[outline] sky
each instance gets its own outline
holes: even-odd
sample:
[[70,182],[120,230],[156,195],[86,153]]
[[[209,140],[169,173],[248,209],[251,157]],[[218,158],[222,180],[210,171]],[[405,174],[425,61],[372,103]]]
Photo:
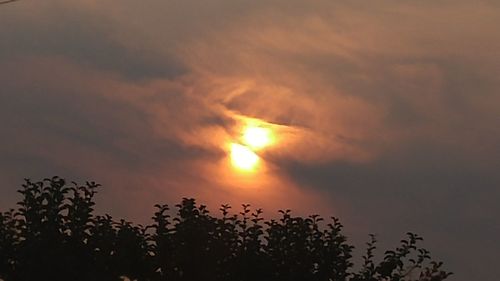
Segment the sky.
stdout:
[[[361,248],[369,233],[377,233],[382,246],[393,246],[408,230],[421,234],[434,257],[445,262],[447,269],[456,273],[450,280],[497,280],[500,227],[500,92],[500,2],[483,0],[404,1],[278,0],[220,0],[202,1],[186,0],[110,1],[106,0],[42,1],[22,0],[0,6],[0,209],[14,208],[23,178],[36,180],[56,175],[80,182],[91,180],[104,184],[97,198],[99,212],[140,222],[147,222],[156,203],[177,204],[182,197],[194,197],[215,211],[220,203],[231,203],[236,211],[241,203],[250,203],[272,216],[279,209],[291,209],[298,215],[318,213],[340,217],[350,238]],[[250,125],[270,129],[274,141],[256,152],[260,161],[253,171],[240,171],[231,164],[231,144],[241,144],[243,131]]]

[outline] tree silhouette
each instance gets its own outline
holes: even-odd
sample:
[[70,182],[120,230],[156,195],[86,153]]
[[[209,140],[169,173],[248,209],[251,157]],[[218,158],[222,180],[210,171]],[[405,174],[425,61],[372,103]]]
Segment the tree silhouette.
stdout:
[[94,215],[94,200],[99,184],[88,182],[84,185],[69,184],[63,179],[55,177],[34,183],[27,179],[19,191],[22,196],[17,209],[0,213],[0,278],[6,281],[55,280],[120,280],[125,276],[132,280],[213,281],[375,281],[401,281],[405,280],[438,281],[446,279],[451,273],[442,270],[442,263],[432,261],[427,250],[418,246],[422,238],[410,232],[396,249],[387,251],[380,262],[375,262],[374,252],[377,239],[371,234],[360,270],[355,270],[352,261],[352,247],[342,233],[342,224],[335,218],[325,225],[321,216],[297,217],[292,215],[290,210],[280,211],[281,218],[274,220],[264,220],[260,209],[252,210],[249,205],[243,205],[239,214],[231,214],[229,205],[220,206],[220,216],[212,216],[205,206],[196,204],[194,199],[184,198],[181,203],[175,206],[177,212],[172,212],[167,205],[157,205],[151,225],[143,226],[122,220],[116,221],[109,215],[100,216]]

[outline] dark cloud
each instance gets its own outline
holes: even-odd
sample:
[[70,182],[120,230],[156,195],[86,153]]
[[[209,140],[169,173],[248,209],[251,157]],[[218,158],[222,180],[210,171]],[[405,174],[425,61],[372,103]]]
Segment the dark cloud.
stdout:
[[8,60],[13,57],[34,56],[62,56],[73,60],[81,64],[99,69],[117,73],[133,80],[139,79],[174,78],[183,74],[186,70],[180,61],[173,56],[151,49],[145,44],[138,42],[132,46],[127,46],[117,38],[117,32],[111,20],[81,10],[65,9],[50,11],[50,6],[44,8],[54,16],[49,17],[35,14],[31,19],[21,16],[16,17],[7,15],[0,20],[0,24],[3,26],[2,35],[9,40],[0,41],[0,60]]
[[[3,171],[1,177],[5,184],[3,206],[13,206],[15,190],[24,177],[38,179],[53,175],[59,175],[82,181],[92,179],[107,185],[112,189],[103,192],[111,197],[104,200],[106,205],[114,206],[121,213],[135,215],[125,208],[131,200],[130,196],[145,196],[135,193],[122,196],[123,202],[110,201],[114,193],[122,193],[121,188],[133,188],[130,178],[136,177],[135,184],[139,187],[142,178],[167,166],[173,167],[160,172],[164,176],[190,177],[186,172],[183,162],[190,159],[217,158],[217,153],[193,147],[188,147],[180,142],[170,138],[159,137],[152,125],[150,114],[142,108],[120,99],[113,99],[108,96],[108,92],[118,90],[117,95],[127,95],[127,87],[134,88],[133,83],[129,83],[108,75],[107,71],[97,71],[57,57],[31,58],[10,61],[0,73],[0,81],[2,88],[0,99],[3,108],[0,117],[3,121],[0,149],[2,156],[0,163]],[[167,98],[158,101],[166,106],[182,106],[182,102],[177,98]],[[146,197],[144,206],[152,206],[158,198]]]
[[[383,243],[387,243],[406,230],[416,231],[426,237],[426,244],[433,248],[437,257],[447,260],[460,279],[495,278],[485,273],[493,266],[494,255],[499,250],[492,238],[500,234],[499,219],[495,214],[495,205],[498,200],[496,192],[500,178],[495,168],[500,163],[484,165],[472,161],[461,152],[435,143],[421,142],[393,151],[368,164],[358,164],[337,162],[321,165],[310,165],[282,163],[293,178],[305,186],[314,186],[329,192],[332,199],[341,198],[349,204],[345,208],[349,209],[348,225],[362,226],[361,230],[384,234]],[[462,269],[463,260],[468,260],[469,270]],[[361,240],[359,228],[357,233],[353,233],[355,238]],[[479,273],[470,268],[482,269],[483,273]],[[393,232],[391,235],[387,230],[388,224]],[[471,255],[478,259],[468,259]],[[464,250],[469,254],[464,257]]]

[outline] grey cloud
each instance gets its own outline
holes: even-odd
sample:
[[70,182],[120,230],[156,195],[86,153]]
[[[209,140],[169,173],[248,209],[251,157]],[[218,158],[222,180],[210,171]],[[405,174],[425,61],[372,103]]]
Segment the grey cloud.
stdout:
[[36,56],[62,56],[73,60],[81,64],[88,65],[99,70],[114,72],[133,80],[167,78],[174,78],[186,73],[186,69],[180,61],[173,56],[153,49],[144,42],[137,41],[133,47],[124,45],[117,37],[117,31],[114,27],[112,20],[81,11],[75,11],[71,9],[63,9],[49,18],[41,17],[26,18],[22,16],[9,15],[0,19],[0,33],[5,40],[0,41],[0,61],[7,61],[13,57]]
[[[500,165],[499,160],[486,166],[472,161],[461,151],[434,143],[424,142],[416,142],[397,151],[393,150],[389,153],[373,162],[366,164],[358,164],[337,162],[320,165],[310,165],[282,163],[287,173],[304,186],[314,186],[322,189],[331,196],[332,200],[342,199],[348,205],[343,207],[348,209],[347,226],[362,226],[363,231],[371,231],[380,235],[384,245],[397,238],[397,235],[407,230],[416,231],[426,237],[426,245],[434,249],[435,256],[447,261],[459,280],[470,280],[478,278],[489,280],[494,280],[496,274],[488,269],[494,267],[494,256],[499,249],[493,238],[500,234],[497,202],[500,198],[496,188],[500,185],[500,178],[495,168]],[[366,239],[359,232],[352,235],[358,242]],[[464,263],[468,264],[468,269],[463,268]]]
[[[149,182],[154,177],[196,180],[201,186],[203,179],[197,179],[186,166],[186,162],[195,159],[209,161],[220,158],[219,153],[185,145],[181,141],[171,138],[160,137],[154,128],[151,113],[133,103],[108,96],[109,91],[120,91],[116,95],[127,95],[128,88],[137,89],[136,83],[118,79],[104,71],[95,76],[92,69],[83,68],[67,60],[52,60],[45,58],[28,58],[13,61],[0,71],[0,103],[2,107],[0,113],[2,137],[0,141],[1,197],[0,204],[6,208],[13,207],[18,197],[15,191],[25,177],[37,180],[48,176],[57,175],[76,181],[95,180],[107,186],[102,192],[103,211],[133,218],[146,218],[153,205],[168,198],[171,187],[168,182],[160,184]],[[165,96],[155,102],[171,108],[184,107],[186,102],[175,98],[176,94],[164,92]],[[127,207],[134,198],[140,198],[139,213]],[[140,185],[152,185],[146,189]],[[160,190],[161,184],[165,190]],[[50,68],[50,73],[45,72]]]

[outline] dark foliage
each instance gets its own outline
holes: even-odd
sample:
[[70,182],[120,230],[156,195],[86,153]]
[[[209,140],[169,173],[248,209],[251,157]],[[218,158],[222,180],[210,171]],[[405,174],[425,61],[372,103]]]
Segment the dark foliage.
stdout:
[[20,191],[23,197],[18,209],[0,213],[0,278],[6,281],[56,280],[119,280],[124,276],[132,280],[255,281],[308,281],[347,280],[351,281],[402,280],[437,281],[445,279],[451,274],[441,269],[442,264],[430,260],[429,252],[416,246],[422,238],[410,232],[395,250],[387,251],[380,262],[374,261],[375,237],[371,236],[361,269],[355,272],[351,259],[352,247],[341,232],[342,226],[335,217],[324,226],[322,217],[315,215],[306,218],[292,216],[289,210],[281,211],[281,218],[276,220],[264,220],[260,209],[252,211],[248,205],[243,205],[242,211],[236,215],[229,213],[230,206],[222,205],[220,216],[211,216],[205,206],[198,206],[193,199],[184,199],[177,205],[172,217],[168,205],[156,205],[157,210],[153,217],[153,224],[145,227],[122,220],[118,222],[107,215],[98,217],[93,214],[94,196],[99,185],[91,181],[80,187],[77,183],[68,184],[61,178],[55,177],[38,182],[27,180]]

